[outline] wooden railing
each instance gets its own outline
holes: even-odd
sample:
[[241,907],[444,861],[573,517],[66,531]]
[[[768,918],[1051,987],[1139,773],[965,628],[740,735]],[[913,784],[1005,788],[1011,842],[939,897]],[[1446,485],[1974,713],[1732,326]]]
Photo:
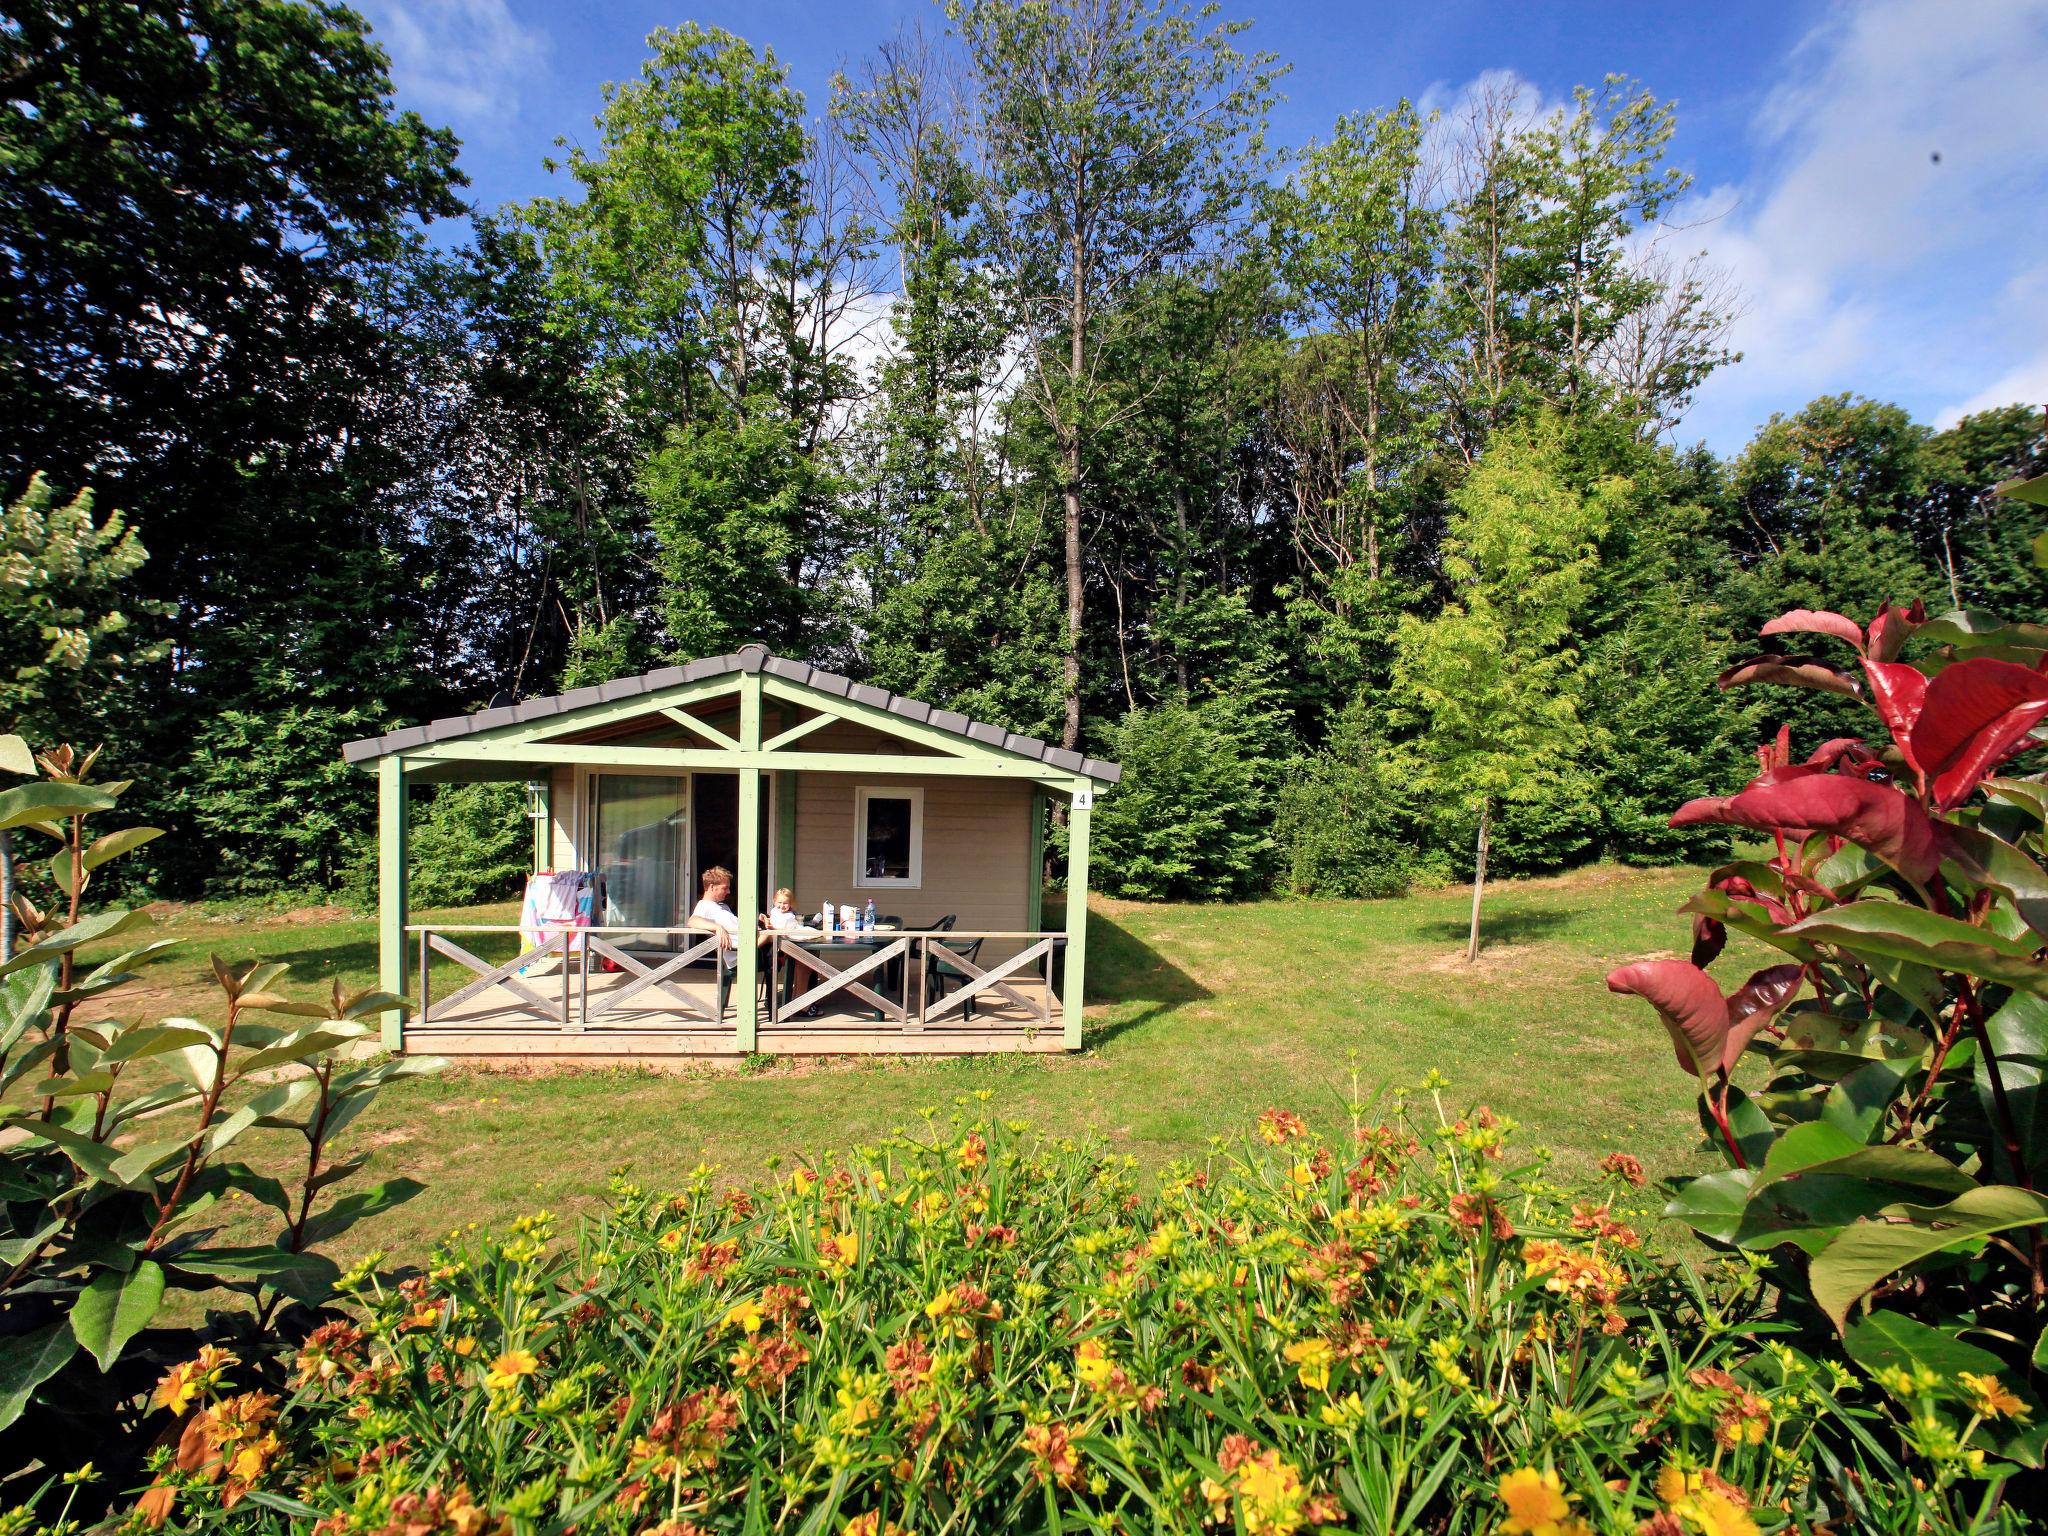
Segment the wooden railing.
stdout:
[[[718,936],[695,927],[602,926],[554,928],[535,947],[523,947],[524,931],[514,924],[414,924],[405,931],[418,937],[418,1023],[482,1022],[477,1015],[459,1015],[461,1007],[497,989],[510,996],[501,1009],[568,1032],[621,1024],[648,1027],[645,1011],[627,1018],[620,1010],[652,993],[665,1005],[663,1011],[712,1029],[721,1028]],[[934,1023],[957,1023],[998,999],[1025,1014],[1032,1028],[1053,1027],[1066,935],[1054,931],[880,931],[851,938],[799,940],[771,932],[758,950],[767,993],[761,1026],[804,1028],[824,1004],[865,1011],[910,1033]],[[511,959],[493,964],[450,935],[520,936],[523,945]],[[440,999],[431,993],[434,957],[454,962],[470,979]],[[680,985],[686,967],[710,963],[711,1008]],[[629,977],[622,986],[592,989],[592,955]],[[680,949],[638,953],[618,941],[629,935],[684,942]],[[977,957],[980,944],[1019,944],[1017,951],[985,966]],[[525,974],[551,959],[559,968],[543,978]],[[1040,984],[1031,993],[1019,989],[1027,976]]]

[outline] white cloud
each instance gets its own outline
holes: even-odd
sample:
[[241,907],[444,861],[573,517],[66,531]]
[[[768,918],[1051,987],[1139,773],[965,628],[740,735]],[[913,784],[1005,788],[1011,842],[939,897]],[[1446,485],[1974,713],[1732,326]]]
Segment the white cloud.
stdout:
[[547,60],[546,34],[514,18],[506,0],[369,0],[361,7],[372,22],[374,35],[391,56],[395,83],[404,102],[431,118],[446,119],[467,136],[493,131],[509,123],[518,106],[523,87],[531,83]]
[[1962,6],[1911,0],[1843,4],[1786,59],[1786,75],[1755,116],[1754,169],[1741,184],[1701,190],[1672,215],[1674,249],[1690,239],[1732,271],[1749,303],[1733,337],[1745,360],[1710,379],[1678,435],[1737,448],[1772,410],[1793,411],[1817,393],[1848,390],[1900,402],[1926,421],[1952,420],[1965,410],[2014,401],[2048,402],[2048,218],[2048,95],[2039,85],[2048,56],[2048,0],[1976,0]]

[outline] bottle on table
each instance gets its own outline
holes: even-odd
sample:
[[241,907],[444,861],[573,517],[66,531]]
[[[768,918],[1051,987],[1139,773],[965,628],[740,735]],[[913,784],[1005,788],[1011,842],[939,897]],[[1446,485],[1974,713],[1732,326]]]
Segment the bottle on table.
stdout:
[[875,932],[877,917],[875,901],[870,897],[865,903],[864,914],[864,926],[866,931],[870,933]]

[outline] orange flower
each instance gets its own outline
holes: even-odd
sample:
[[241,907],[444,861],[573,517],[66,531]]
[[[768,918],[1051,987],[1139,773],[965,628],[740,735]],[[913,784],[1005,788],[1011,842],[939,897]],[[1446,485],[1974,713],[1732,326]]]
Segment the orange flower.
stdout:
[[1569,1498],[1562,1492],[1560,1479],[1554,1470],[1539,1471],[1532,1467],[1525,1467],[1502,1476],[1497,1486],[1498,1496],[1507,1507],[1507,1514],[1499,1529],[1509,1536],[1555,1536],[1570,1517]]
[[1258,1118],[1257,1125],[1259,1137],[1271,1145],[1278,1146],[1290,1140],[1306,1135],[1306,1125],[1300,1116],[1293,1112],[1274,1107],[1266,1110]]
[[1759,1536],[1758,1526],[1749,1513],[1749,1501],[1743,1492],[1710,1469],[1701,1468],[1687,1473],[1675,1465],[1666,1465],[1659,1474],[1655,1486],[1659,1498],[1667,1507],[1669,1522],[1696,1529],[1702,1536]]
[[1021,1441],[1033,1461],[1035,1474],[1041,1483],[1077,1491],[1083,1484],[1080,1455],[1073,1444],[1069,1427],[1058,1421],[1027,1426]]
[[1963,1371],[1958,1373],[1957,1380],[1963,1387],[1970,1399],[1973,1412],[1987,1418],[2008,1417],[2018,1419],[2030,1416],[2031,1407],[2003,1385],[1996,1376]]
[[495,1390],[505,1390],[516,1386],[522,1378],[534,1374],[538,1368],[538,1359],[530,1350],[514,1349],[500,1354],[492,1363],[486,1375],[486,1385]]

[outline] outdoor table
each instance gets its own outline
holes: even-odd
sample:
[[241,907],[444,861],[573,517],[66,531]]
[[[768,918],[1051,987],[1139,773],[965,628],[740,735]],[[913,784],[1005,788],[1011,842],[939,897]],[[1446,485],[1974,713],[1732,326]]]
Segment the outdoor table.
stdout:
[[[804,963],[800,956],[813,953],[838,968],[892,945],[902,937],[901,930],[876,930],[856,934],[832,934],[800,939],[784,935],[781,952],[787,969]],[[806,964],[805,969],[820,981],[830,980],[829,975],[821,969]],[[787,978],[778,977],[779,986],[793,979],[793,969]],[[870,1005],[869,1010],[878,1021],[884,1016]],[[771,999],[771,1008],[777,1007],[776,1000]]]

